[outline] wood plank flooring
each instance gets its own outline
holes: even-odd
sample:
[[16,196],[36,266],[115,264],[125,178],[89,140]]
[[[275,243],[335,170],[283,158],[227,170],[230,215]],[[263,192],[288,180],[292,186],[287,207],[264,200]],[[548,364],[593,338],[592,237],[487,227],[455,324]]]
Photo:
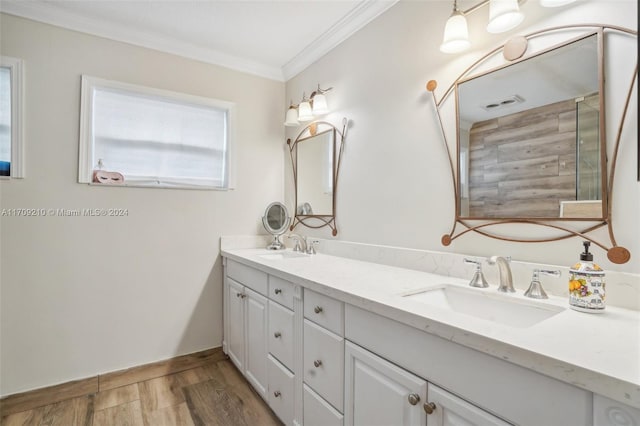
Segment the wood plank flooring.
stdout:
[[210,361],[212,362],[176,373],[104,390],[80,397],[70,398],[26,411],[17,412],[1,417],[0,426],[199,426],[219,426],[283,425],[228,359]]

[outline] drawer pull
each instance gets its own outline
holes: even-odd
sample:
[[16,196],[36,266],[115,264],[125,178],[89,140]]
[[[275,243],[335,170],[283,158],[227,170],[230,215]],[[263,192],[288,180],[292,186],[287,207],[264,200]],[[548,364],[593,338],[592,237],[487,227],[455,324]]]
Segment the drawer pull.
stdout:
[[413,393],[408,396],[408,400],[411,405],[417,405],[417,404],[420,400],[420,396],[417,394]]
[[314,308],[314,312],[317,314],[321,313],[322,311],[323,313],[323,308],[319,306],[317,306]]
[[246,296],[246,295],[241,293],[237,293],[236,296],[236,297],[241,298],[245,298]]
[[277,287],[274,291],[276,295],[281,293],[282,291],[282,290],[278,288]]
[[322,361],[320,360],[316,360],[314,361],[314,365],[317,369],[318,368],[322,365]]
[[436,404],[432,402],[428,402],[423,404],[424,411],[429,415],[433,413],[436,409]]
[[281,333],[279,332],[275,332],[274,335],[275,338],[279,338],[281,337]]
[[280,391],[275,391],[274,393],[274,397],[276,397],[276,398],[281,396],[281,395]]

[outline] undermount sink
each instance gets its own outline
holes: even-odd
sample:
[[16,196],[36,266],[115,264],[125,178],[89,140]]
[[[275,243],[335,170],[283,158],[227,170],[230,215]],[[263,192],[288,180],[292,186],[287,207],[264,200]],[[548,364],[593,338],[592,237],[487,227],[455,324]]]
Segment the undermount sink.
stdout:
[[294,258],[309,257],[309,255],[300,252],[288,251],[280,251],[282,252],[277,252],[257,255],[259,257],[268,260],[278,260],[289,259]]
[[528,301],[501,294],[450,285],[443,285],[416,293],[408,294],[403,297],[430,306],[453,311],[481,319],[514,327],[527,328],[539,323],[565,310],[565,308],[536,301]]

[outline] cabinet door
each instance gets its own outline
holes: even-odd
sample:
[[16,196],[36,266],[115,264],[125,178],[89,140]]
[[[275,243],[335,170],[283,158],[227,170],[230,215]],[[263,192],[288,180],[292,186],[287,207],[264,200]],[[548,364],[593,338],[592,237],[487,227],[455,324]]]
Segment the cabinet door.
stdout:
[[345,357],[346,361],[345,370],[345,426],[358,425],[366,426],[383,425],[406,426],[411,425],[426,426],[426,415],[423,409],[423,404],[426,400],[427,388],[426,381],[408,372],[364,349],[350,342],[345,343]]
[[266,399],[268,371],[267,366],[267,355],[268,309],[267,311],[268,302],[265,297],[245,287],[246,299],[245,312],[246,354],[245,374],[247,378],[261,396]]
[[428,403],[432,404],[433,410],[427,417],[428,426],[508,426],[508,423],[460,398],[441,388],[429,383],[428,388]]
[[227,280],[227,307],[228,311],[226,317],[228,321],[228,336],[226,336],[228,354],[231,360],[241,372],[244,372],[245,342],[245,331],[244,308],[245,304],[244,299],[245,298],[244,287],[228,277]]

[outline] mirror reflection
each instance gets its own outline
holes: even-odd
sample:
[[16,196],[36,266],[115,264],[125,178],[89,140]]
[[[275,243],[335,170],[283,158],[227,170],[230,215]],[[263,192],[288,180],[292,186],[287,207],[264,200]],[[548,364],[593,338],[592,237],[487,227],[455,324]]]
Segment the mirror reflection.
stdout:
[[334,131],[330,129],[310,137],[298,143],[296,147],[297,165],[296,208],[298,215],[333,215],[333,209]]
[[602,126],[603,120],[602,77],[600,73],[601,55],[598,48],[598,34],[586,37],[493,71],[469,78],[456,84],[458,123],[458,217],[480,219],[489,218],[583,218],[600,219],[605,217],[604,193],[606,174]]

